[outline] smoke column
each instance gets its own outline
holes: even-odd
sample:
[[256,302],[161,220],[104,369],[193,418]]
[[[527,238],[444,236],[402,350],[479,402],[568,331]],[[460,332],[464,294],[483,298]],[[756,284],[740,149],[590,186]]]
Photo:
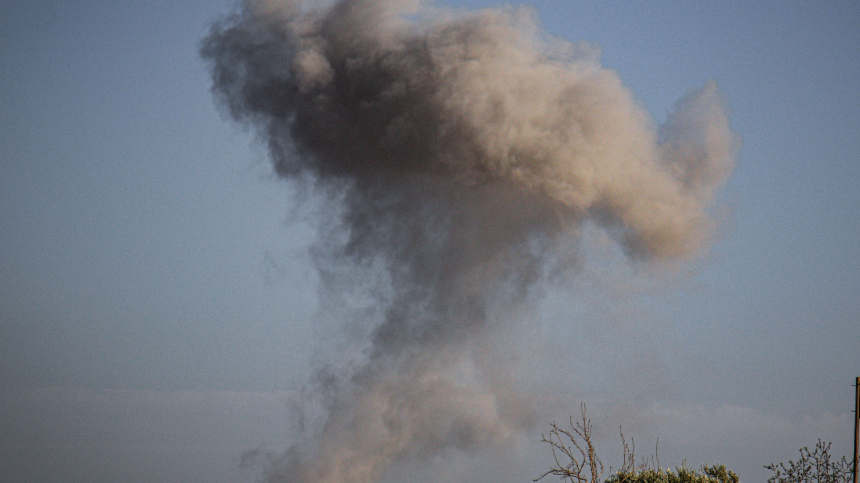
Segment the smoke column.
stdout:
[[216,95],[236,120],[251,126],[267,144],[276,172],[328,200],[320,215],[316,257],[324,297],[337,300],[354,281],[372,301],[362,355],[339,367],[320,370],[308,385],[326,413],[311,437],[279,457],[270,457],[267,479],[282,482],[378,482],[394,462],[433,457],[451,449],[469,452],[506,444],[529,425],[529,411],[500,367],[487,362],[488,335],[510,321],[498,315],[528,304],[540,282],[576,262],[570,251],[586,221],[605,228],[632,259],[656,262],[693,257],[707,246],[715,228],[706,210],[732,168],[736,142],[714,84],[681,98],[665,124],[658,128],[613,71],[603,68],[593,47],[552,38],[541,32],[530,9],[504,7],[467,12],[436,8],[407,0],[342,0],[325,4],[263,0],[245,2],[240,11],[216,24],[202,45],[202,55],[210,64]]

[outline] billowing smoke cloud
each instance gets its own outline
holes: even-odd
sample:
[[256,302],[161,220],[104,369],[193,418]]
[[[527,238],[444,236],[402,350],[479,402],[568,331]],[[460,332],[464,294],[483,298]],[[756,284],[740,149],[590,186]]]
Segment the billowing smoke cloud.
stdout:
[[326,410],[325,422],[307,444],[295,446],[267,470],[272,482],[375,482],[383,478],[389,466],[403,459],[432,457],[452,448],[469,451],[505,444],[529,424],[529,413],[498,365],[490,362],[487,334],[510,318],[499,315],[529,301],[536,284],[576,260],[569,254],[581,225],[589,221],[606,228],[632,258],[655,261],[693,257],[707,245],[714,228],[707,209],[732,167],[736,142],[714,84],[685,96],[659,129],[613,71],[601,67],[594,47],[570,43],[542,34],[531,10],[506,7],[469,12],[440,9],[405,0],[342,0],[323,5],[272,0],[246,2],[240,12],[216,25],[203,43],[202,54],[211,64],[215,91],[235,119],[253,126],[268,145],[277,174],[316,191],[329,201],[316,250],[325,297],[339,298],[338,266],[376,274],[366,292],[375,306],[363,356],[341,368],[320,371],[310,385]]

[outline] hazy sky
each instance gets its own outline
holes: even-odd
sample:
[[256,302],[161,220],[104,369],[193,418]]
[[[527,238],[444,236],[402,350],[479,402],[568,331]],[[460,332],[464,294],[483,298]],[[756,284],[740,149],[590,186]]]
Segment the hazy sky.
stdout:
[[[306,251],[313,233],[295,212],[295,187],[274,177],[264,147],[230,120],[212,100],[210,76],[198,50],[210,24],[232,9],[229,1],[61,2],[6,2],[0,22],[0,442],[0,477],[7,481],[236,481],[254,476],[237,468],[242,452],[263,444],[276,449],[290,444],[295,424],[288,403],[325,353],[326,341],[347,336],[318,321],[317,278]],[[853,381],[860,373],[860,241],[860,6],[855,2],[629,2],[531,1],[550,35],[599,45],[603,65],[614,70],[659,124],[687,91],[715,79],[730,109],[730,124],[743,140],[736,167],[720,197],[721,235],[705,258],[667,274],[608,257],[590,257],[574,282],[548,291],[534,322],[539,329],[519,351],[521,373],[540,400],[554,400],[555,418],[576,413],[584,400],[602,433],[604,463],[618,465],[620,442],[614,433],[619,423],[647,449],[659,438],[662,465],[725,463],[749,483],[769,477],[762,465],[795,457],[798,447],[832,439],[837,454],[851,453]],[[511,468],[487,467],[456,455],[430,464],[450,468],[420,481],[530,481],[550,464],[536,444],[550,420],[539,422],[507,459]],[[470,9],[491,3],[455,3]]]

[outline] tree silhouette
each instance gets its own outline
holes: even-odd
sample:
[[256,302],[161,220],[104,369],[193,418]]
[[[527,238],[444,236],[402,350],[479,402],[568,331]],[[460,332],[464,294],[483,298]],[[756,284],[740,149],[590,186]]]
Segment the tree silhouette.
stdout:
[[814,449],[810,451],[807,446],[800,449],[801,458],[797,461],[789,460],[788,464],[784,463],[766,465],[765,468],[774,471],[775,474],[768,479],[768,483],[848,483],[852,475],[852,465],[844,456],[839,460],[833,461],[830,452],[831,442],[825,443],[819,439]]
[[[549,436],[543,436],[541,441],[551,446],[555,465],[532,481],[536,482],[550,475],[557,476],[570,483],[599,483],[604,469],[591,440],[592,426],[586,415],[586,407],[584,402],[581,406],[581,420],[575,423],[571,417],[569,430],[552,423]],[[671,470],[660,468],[659,461],[656,452],[650,462],[643,458],[639,465],[635,461],[635,446],[632,439],[629,447],[622,431],[623,461],[621,469],[611,473],[605,483],[738,483],[739,479],[737,475],[722,465],[711,466],[705,465],[699,470],[693,470],[684,466]],[[843,483],[829,480],[819,483]],[[784,483],[794,483],[796,480],[788,480]]]

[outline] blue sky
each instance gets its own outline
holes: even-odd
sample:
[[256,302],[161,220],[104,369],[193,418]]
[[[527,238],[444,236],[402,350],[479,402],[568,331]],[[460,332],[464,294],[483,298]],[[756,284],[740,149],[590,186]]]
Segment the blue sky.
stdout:
[[[305,252],[313,234],[293,213],[295,190],[272,175],[264,149],[245,131],[228,121],[211,97],[209,75],[197,49],[211,22],[230,10],[229,2],[45,2],[9,2],[0,21],[0,410],[4,451],[0,474],[13,481],[40,472],[40,480],[107,480],[123,474],[131,481],[234,481],[247,475],[235,468],[242,451],[260,444],[285,445],[292,429],[286,399],[307,379],[322,339],[342,337],[313,322],[317,307],[316,276]],[[736,168],[720,198],[726,220],[720,237],[704,260],[669,277],[622,265],[588,265],[579,281],[551,292],[542,307],[538,354],[525,361],[525,372],[544,382],[535,386],[569,402],[573,414],[584,399],[609,434],[622,422],[645,448],[658,437],[663,464],[722,462],[740,472],[742,481],[763,481],[768,475],[761,465],[795,457],[796,449],[823,437],[842,455],[851,452],[852,381],[860,374],[860,266],[857,255],[860,244],[860,7],[854,2],[619,2],[531,1],[549,34],[600,45],[603,64],[614,70],[659,123],[684,93],[715,78],[731,110],[731,127],[744,139]],[[530,463],[525,449],[517,460],[518,481],[538,475],[546,462]],[[620,443],[607,435],[606,460]],[[470,2],[468,8],[493,4]]]

